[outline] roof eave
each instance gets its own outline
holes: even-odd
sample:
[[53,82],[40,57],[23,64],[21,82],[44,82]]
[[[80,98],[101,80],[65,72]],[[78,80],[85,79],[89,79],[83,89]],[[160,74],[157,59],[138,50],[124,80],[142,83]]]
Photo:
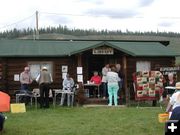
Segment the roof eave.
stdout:
[[134,55],[134,57],[175,57],[180,56],[180,55]]
[[62,57],[71,56],[69,55],[65,54],[67,55],[0,55],[1,58],[12,57]]
[[99,47],[105,45],[105,44],[104,40],[103,42],[101,42],[90,47],[85,48],[77,51],[70,52],[69,56],[70,54],[70,56],[73,55],[86,51],[90,50],[91,49]]

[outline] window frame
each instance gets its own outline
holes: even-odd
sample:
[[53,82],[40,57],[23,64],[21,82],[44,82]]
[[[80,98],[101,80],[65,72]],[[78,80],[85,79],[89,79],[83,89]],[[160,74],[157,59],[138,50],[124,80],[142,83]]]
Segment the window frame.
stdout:
[[[53,79],[53,62],[51,61],[30,61],[29,60],[28,65],[30,69],[30,72],[33,80],[36,79],[39,74],[41,69],[42,69],[42,67],[46,66],[47,67],[49,72],[51,73]],[[38,71],[35,73],[31,73],[33,72],[32,69],[32,65],[34,65],[38,66],[33,68],[37,68]],[[34,74],[36,75],[33,75]]]
[[[138,72],[138,71],[151,71],[151,61],[146,61],[146,60],[139,60],[139,61],[136,61],[136,72]],[[141,64],[141,65],[138,65],[138,64]],[[147,65],[148,64],[148,65]],[[143,66],[142,65],[143,65]],[[142,66],[142,67],[141,66]]]

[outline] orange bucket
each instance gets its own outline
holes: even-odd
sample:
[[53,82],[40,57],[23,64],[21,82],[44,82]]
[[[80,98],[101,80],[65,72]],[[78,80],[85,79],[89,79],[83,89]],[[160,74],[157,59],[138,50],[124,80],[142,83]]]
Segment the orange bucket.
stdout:
[[169,120],[169,114],[167,113],[161,113],[163,114],[159,114],[158,117],[160,123],[164,123]]

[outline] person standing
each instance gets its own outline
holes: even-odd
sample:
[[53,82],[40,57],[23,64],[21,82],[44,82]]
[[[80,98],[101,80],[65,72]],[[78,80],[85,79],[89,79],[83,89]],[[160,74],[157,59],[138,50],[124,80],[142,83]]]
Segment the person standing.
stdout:
[[[176,83],[175,79],[174,78],[174,74],[173,73],[169,73],[168,76],[168,80],[164,83],[164,87],[169,86],[175,87]],[[169,98],[174,92],[174,90],[170,89],[165,89],[163,93],[163,97],[167,99],[169,99]]]
[[62,106],[64,103],[65,97],[67,93],[67,104],[69,107],[72,101],[72,104],[74,99],[74,95],[73,91],[74,93],[73,89],[74,85],[74,81],[73,78],[71,78],[69,74],[67,74],[65,79],[63,81],[63,88],[64,92],[62,94],[60,105]]
[[116,64],[116,72],[117,72],[120,79],[121,80],[117,83],[119,84],[118,97],[120,96],[120,92],[123,87],[124,75],[122,71],[121,70],[121,65],[120,64]]
[[106,77],[108,72],[110,71],[109,64],[106,64],[105,67],[102,68],[102,78],[103,92],[103,99],[106,99],[107,87],[107,78]]
[[30,70],[29,67],[25,67],[24,70],[20,75],[21,91],[22,90],[27,90],[25,91],[29,90],[29,83],[30,85],[32,83],[32,79],[30,74]]
[[170,100],[168,105],[166,109],[166,111],[167,113],[171,111],[172,109],[172,113],[170,119],[171,120],[180,120],[180,82],[177,82],[176,85],[176,91],[172,96],[171,98],[170,96]]
[[[51,74],[49,73],[47,67],[43,67],[42,70],[36,79],[36,80],[39,84],[40,92],[40,108],[49,108],[49,94],[50,84],[53,82]],[[45,94],[45,98],[44,96]]]
[[108,106],[112,106],[112,96],[114,99],[114,105],[117,106],[117,95],[119,87],[118,82],[120,81],[120,77],[119,79],[118,75],[116,71],[116,69],[117,68],[113,67],[112,66],[111,71],[108,72],[107,75],[108,91],[109,98],[109,102]]

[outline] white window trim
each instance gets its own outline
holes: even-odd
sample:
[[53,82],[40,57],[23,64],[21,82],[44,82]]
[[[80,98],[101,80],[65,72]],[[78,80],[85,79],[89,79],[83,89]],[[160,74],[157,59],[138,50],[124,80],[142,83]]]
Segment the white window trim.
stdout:
[[[136,61],[136,72],[141,71],[150,71],[151,69],[151,62],[149,61],[143,61],[139,60],[141,61]],[[138,66],[138,64],[139,64],[139,65]],[[140,64],[141,64],[141,65],[140,66]]]
[[[41,70],[43,66],[48,65],[50,65],[50,69],[47,70],[51,73],[51,74],[53,78],[53,62],[51,61],[29,61],[28,64],[29,68],[30,66],[30,70],[32,77],[32,79],[36,79],[36,78],[40,72],[40,70]],[[33,73],[36,75],[32,75],[32,70],[31,72],[32,68],[31,70],[31,65],[35,65],[39,66],[35,68],[37,68],[37,72]],[[49,67],[47,66],[46,66],[47,68]]]

